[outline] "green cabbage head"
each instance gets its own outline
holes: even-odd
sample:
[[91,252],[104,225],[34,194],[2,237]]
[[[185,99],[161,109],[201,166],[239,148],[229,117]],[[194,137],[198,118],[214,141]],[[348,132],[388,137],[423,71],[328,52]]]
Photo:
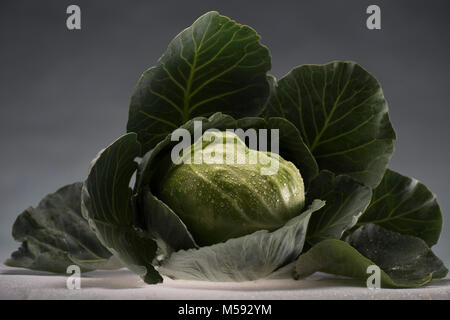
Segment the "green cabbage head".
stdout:
[[294,164],[283,159],[278,155],[267,152],[252,150],[233,132],[206,131],[201,139],[197,140],[179,160],[182,164],[172,164],[158,186],[157,196],[180,216],[199,245],[209,245],[245,235],[260,230],[275,230],[300,213],[305,203],[304,183],[301,174]]

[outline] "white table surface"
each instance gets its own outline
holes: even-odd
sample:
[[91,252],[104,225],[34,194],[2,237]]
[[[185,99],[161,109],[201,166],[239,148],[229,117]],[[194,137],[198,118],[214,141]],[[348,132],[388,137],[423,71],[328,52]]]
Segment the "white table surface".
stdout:
[[411,289],[387,289],[369,290],[360,283],[350,279],[339,278],[324,274],[317,274],[303,280],[297,281],[289,279],[275,280],[262,280],[239,283],[221,283],[175,280],[165,278],[163,284],[153,285],[147,285],[136,275],[125,269],[113,271],[97,271],[83,274],[81,280],[81,288],[77,290],[67,290],[67,276],[16,268],[11,268],[0,264],[0,299],[174,299],[178,300],[189,299],[217,299],[224,300],[259,299],[263,300],[272,299],[415,299],[450,299],[450,278],[432,284],[423,288]]

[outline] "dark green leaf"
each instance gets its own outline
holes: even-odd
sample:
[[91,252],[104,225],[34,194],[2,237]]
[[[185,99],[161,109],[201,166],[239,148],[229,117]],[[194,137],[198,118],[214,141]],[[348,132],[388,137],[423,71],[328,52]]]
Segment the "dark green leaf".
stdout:
[[[323,272],[343,276],[359,279],[365,282],[370,275],[367,271],[369,266],[375,265],[374,263],[362,255],[355,249],[347,243],[343,241],[334,239],[326,239],[317,244],[308,251],[300,256],[296,262],[294,276],[297,279],[302,279],[307,277],[316,272]],[[380,270],[380,285],[383,287],[402,287],[404,286],[396,283],[382,270]],[[408,285],[412,287],[424,285],[431,280],[430,275],[421,281]]]
[[181,279],[216,281],[242,281],[253,280],[267,277],[275,271],[296,259],[301,252],[303,247],[307,225],[311,214],[323,206],[324,202],[316,199],[305,212],[287,222],[286,225],[275,231],[270,233],[264,230],[242,237],[231,239],[223,243],[202,247],[198,249],[182,250],[173,254],[168,260],[164,261],[159,271],[172,278]]
[[333,62],[325,65],[306,65],[295,68],[284,77],[278,81],[277,87],[272,89],[272,95],[266,107],[265,116],[270,117],[276,116],[284,117],[296,125],[319,165],[319,169],[326,169],[338,174],[345,174],[366,185],[373,187],[380,182],[393,151],[393,141],[395,134],[388,116],[388,107],[381,88],[376,79],[359,65],[352,62]]
[[355,181],[348,176],[342,175],[336,176],[331,172],[323,170],[311,183],[307,193],[307,203],[314,199],[320,198],[326,202],[326,206],[312,216],[308,227],[307,240],[308,244],[314,244],[327,238],[340,239],[343,233],[355,225],[359,217],[367,207],[370,201],[372,192],[370,188]]
[[82,183],[75,183],[63,187],[54,193],[48,195],[40,202],[36,208],[30,207],[18,216],[13,226],[12,234],[15,240],[22,241],[22,246],[4,263],[11,266],[61,273],[65,273],[69,265],[78,264],[85,271],[112,267],[109,260],[112,255],[108,250],[104,248],[81,214],[81,193]]
[[423,184],[415,179],[410,178],[388,169],[379,185],[374,191],[371,202],[368,208],[360,218],[358,222],[358,226],[370,223],[379,225],[386,229],[404,234],[421,238],[430,246],[436,244],[439,238],[442,227],[442,214],[435,195]]
[[377,265],[381,270],[381,287],[417,287],[425,285],[434,279],[444,278],[448,271],[443,264],[432,252],[423,240],[389,231],[375,225],[366,225],[358,229],[346,240],[350,243],[334,239],[329,239],[322,241],[300,256],[296,263],[294,277],[299,278],[304,278],[316,272],[323,272],[365,280],[369,278],[367,267]]
[[192,26],[186,29],[173,39],[156,66],[149,69],[142,75],[132,96],[127,128],[129,132],[137,132],[144,152],[150,150],[169,133],[187,121],[197,116],[209,116],[218,111],[237,117],[258,115],[262,110],[269,94],[269,85],[265,74],[271,67],[270,57],[268,49],[260,44],[258,34],[250,27],[241,25],[215,12],[209,12],[196,20]]
[[354,231],[351,235],[347,237],[346,241],[367,258],[371,260],[386,272],[396,283],[408,285],[411,282],[419,282],[423,279],[432,275],[433,279],[440,279],[446,276],[448,271],[440,259],[434,255],[431,250],[423,240],[415,237],[394,232],[373,224],[367,224]]
[[91,226],[95,228],[98,237],[104,245],[108,248],[131,270],[138,274],[148,283],[157,283],[163,280],[152,264],[157,252],[156,242],[145,232],[135,227],[134,223],[136,219],[131,200],[132,191],[129,187],[131,177],[138,165],[134,160],[140,153],[140,145],[137,141],[137,136],[134,132],[121,137],[101,152],[93,162],[89,171],[89,175],[83,186],[82,199],[83,215],[88,219]]

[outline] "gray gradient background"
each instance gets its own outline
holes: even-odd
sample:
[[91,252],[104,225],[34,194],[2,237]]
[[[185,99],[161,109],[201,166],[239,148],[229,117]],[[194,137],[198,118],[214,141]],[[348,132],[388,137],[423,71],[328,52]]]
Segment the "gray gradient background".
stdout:
[[[81,1],[45,0],[35,1],[1,0],[0,11],[0,260],[4,260],[17,245],[11,240],[10,230],[16,215],[30,205],[36,205],[42,197],[65,184],[84,179],[90,162],[97,152],[125,132],[130,95],[141,73],[156,62],[174,36],[206,11],[216,10],[256,29],[272,53],[272,74],[281,77],[294,66],[309,63],[326,63],[332,60],[355,60],[374,74],[381,83],[390,106],[391,118],[398,135],[395,152],[390,167],[406,175],[415,177],[424,182],[438,197],[445,219],[443,234],[435,250],[450,266],[450,200],[449,196],[450,182],[450,130],[449,125],[450,68],[448,60],[450,52],[448,15],[450,11],[450,1],[242,1],[227,0],[183,1]],[[82,8],[82,31],[68,31],[65,25],[66,7],[74,2]],[[365,10],[369,4],[378,4],[382,10],[382,31],[371,31],[365,28]]]

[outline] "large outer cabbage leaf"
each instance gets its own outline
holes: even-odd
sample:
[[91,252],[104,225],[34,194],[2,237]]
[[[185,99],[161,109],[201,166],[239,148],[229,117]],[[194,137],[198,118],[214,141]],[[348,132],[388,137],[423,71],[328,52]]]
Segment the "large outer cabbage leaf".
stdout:
[[89,175],[84,184],[82,194],[82,206],[83,214],[93,228],[102,244],[106,247],[128,268],[141,276],[146,283],[155,283],[162,282],[162,278],[152,265],[157,253],[157,244],[147,233],[136,227],[135,222],[136,218],[131,199],[132,191],[129,187],[131,177],[136,170],[137,164],[134,160],[140,153],[140,145],[137,140],[137,134],[131,133],[123,136],[99,153],[92,163],[89,171]]
[[251,28],[237,23],[215,12],[208,12],[199,18],[188,28],[184,30],[171,41],[167,50],[158,61],[157,65],[147,70],[141,77],[132,95],[127,128],[128,132],[137,132],[145,153],[152,148],[169,133],[192,118],[199,116],[209,116],[216,112],[222,112],[238,117],[259,115],[269,95],[269,85],[265,74],[272,67],[268,49],[260,44],[258,34]]
[[286,118],[294,124],[300,131],[305,142],[319,164],[320,169],[325,169],[338,174],[345,174],[366,185],[373,187],[377,185],[381,180],[393,151],[393,141],[396,136],[389,119],[387,103],[385,99],[380,85],[374,77],[355,62],[336,61],[323,65],[305,65],[294,68],[276,83],[270,77],[272,85],[271,96],[264,114],[269,117],[277,116]]
[[387,169],[382,181],[374,190],[372,198],[368,208],[359,219],[357,226],[368,224],[376,224],[381,226],[386,229],[408,235],[414,236],[422,239],[430,246],[436,244],[439,238],[442,229],[443,217],[435,195],[423,184],[415,179],[404,176],[394,171]]
[[83,217],[81,211],[81,195],[82,183],[78,182],[63,187],[43,198],[36,208],[30,207],[18,216],[13,226],[12,234],[15,240],[23,242],[21,246],[17,251],[13,252],[10,258],[4,263],[9,266],[19,267],[65,274],[68,266],[76,264],[80,266],[84,272],[96,269],[106,269],[117,268],[121,266],[112,256],[110,252],[102,245]]

